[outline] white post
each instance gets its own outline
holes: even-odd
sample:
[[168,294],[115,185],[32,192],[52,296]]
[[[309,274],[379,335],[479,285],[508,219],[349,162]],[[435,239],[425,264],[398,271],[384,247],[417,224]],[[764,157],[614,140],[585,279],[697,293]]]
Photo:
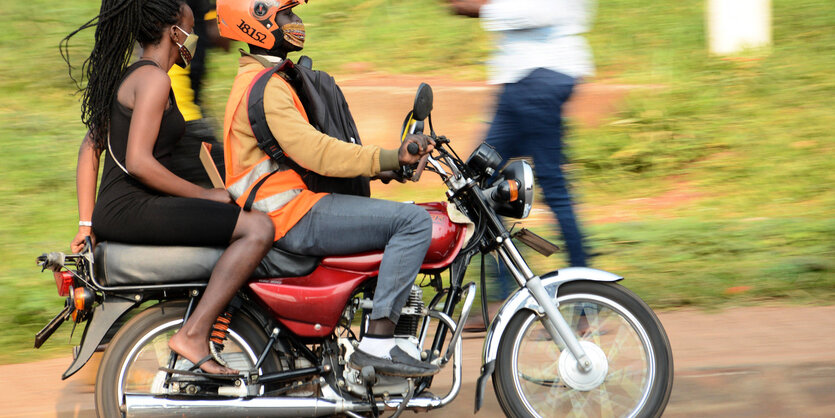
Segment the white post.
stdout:
[[747,49],[760,49],[767,48],[771,43],[771,0],[707,0],[707,22],[710,53],[718,55],[729,55],[739,53]]

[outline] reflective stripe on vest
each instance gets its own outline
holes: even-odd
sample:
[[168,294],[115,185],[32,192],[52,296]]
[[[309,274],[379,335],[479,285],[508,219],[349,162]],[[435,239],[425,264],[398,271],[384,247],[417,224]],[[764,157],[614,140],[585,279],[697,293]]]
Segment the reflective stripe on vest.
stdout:
[[[276,170],[283,171],[289,169],[270,159],[265,159],[251,168],[249,172],[232,184],[228,185],[227,189],[232,197],[237,201],[242,197],[249,197],[248,192],[260,179]],[[268,213],[277,210],[281,208],[301,193],[301,189],[290,189],[255,201],[252,206],[255,209]]]

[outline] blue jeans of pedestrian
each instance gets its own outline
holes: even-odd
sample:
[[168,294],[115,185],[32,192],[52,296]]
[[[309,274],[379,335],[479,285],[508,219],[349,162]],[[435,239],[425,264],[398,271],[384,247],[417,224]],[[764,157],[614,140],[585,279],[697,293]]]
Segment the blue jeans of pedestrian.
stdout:
[[[562,135],[563,130],[562,117],[563,107],[572,94],[576,80],[570,76],[539,67],[519,82],[505,84],[499,97],[496,112],[485,141],[496,149],[505,160],[518,157],[532,157],[537,181],[548,205],[557,219],[568,254],[568,261],[571,266],[587,266],[582,234],[577,222],[568,185],[562,169],[564,162]],[[504,300],[516,285],[505,271],[499,274],[499,297]]]
[[372,320],[386,318],[397,324],[400,313],[408,298],[410,290],[431,242],[432,232],[432,222],[429,213],[418,205],[346,195],[329,194],[318,201],[309,212],[274,245],[283,250],[303,255],[322,256],[345,255],[376,250],[384,250],[373,301]]

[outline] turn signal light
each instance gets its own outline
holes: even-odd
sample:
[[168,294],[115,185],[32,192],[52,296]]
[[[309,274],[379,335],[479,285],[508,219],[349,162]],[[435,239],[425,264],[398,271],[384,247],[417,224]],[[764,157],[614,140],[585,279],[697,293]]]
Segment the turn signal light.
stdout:
[[57,271],[53,272],[53,274],[57,288],[58,294],[63,297],[69,296],[69,290],[72,285],[73,281],[73,274],[69,271],[63,270],[65,271]]
[[519,199],[519,182],[513,179],[511,179],[497,184],[496,189],[494,190],[492,195],[493,199],[499,202],[513,202]]
[[518,200],[519,194],[519,183],[515,180],[508,180],[507,183],[508,183],[509,193],[510,195],[509,202],[513,202],[517,200]]
[[91,291],[85,287],[78,287],[80,288],[75,288],[73,294],[74,304],[77,311],[84,311],[88,310],[92,307],[95,297],[92,291]]

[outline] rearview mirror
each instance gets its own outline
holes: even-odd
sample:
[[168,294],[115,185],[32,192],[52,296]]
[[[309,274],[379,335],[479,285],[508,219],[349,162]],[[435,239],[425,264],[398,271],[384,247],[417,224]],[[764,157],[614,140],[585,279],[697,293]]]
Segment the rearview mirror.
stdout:
[[413,120],[422,121],[428,117],[433,108],[433,93],[431,87],[425,83],[421,83],[418,88],[415,98],[413,109]]

